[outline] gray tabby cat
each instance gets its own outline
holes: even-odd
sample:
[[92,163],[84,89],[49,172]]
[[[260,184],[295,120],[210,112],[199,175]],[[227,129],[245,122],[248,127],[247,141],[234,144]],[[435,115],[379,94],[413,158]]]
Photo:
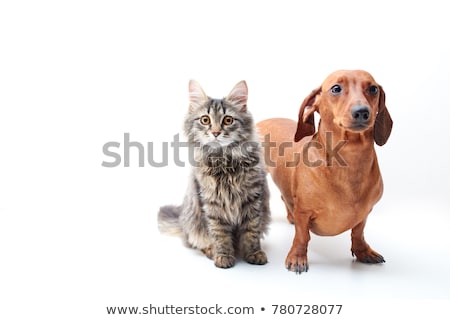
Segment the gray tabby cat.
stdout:
[[269,195],[262,155],[262,150],[251,115],[247,109],[248,90],[245,81],[239,82],[232,90],[228,96],[222,99],[213,99],[207,96],[197,82],[191,80],[189,84],[189,94],[190,102],[189,111],[185,119],[184,130],[191,148],[193,148],[195,161],[184,201],[181,206],[161,206],[158,216],[159,229],[163,234],[182,235],[187,246],[200,249],[209,258],[213,259],[216,266],[222,268],[232,267],[236,260],[236,253],[240,253],[248,263],[261,265],[267,263],[267,255],[261,250],[260,240],[266,231],[270,220]]

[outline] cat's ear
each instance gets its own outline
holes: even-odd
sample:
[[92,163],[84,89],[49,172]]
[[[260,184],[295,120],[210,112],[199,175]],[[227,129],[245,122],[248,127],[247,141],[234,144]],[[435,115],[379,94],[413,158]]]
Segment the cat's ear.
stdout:
[[189,100],[190,102],[189,107],[189,111],[192,111],[196,108],[201,106],[206,102],[208,98],[198,82],[194,80],[190,80],[189,83]]
[[246,82],[243,80],[236,84],[229,94],[226,98],[226,100],[230,102],[235,106],[241,110],[239,111],[246,111],[247,109],[248,92],[248,88]]

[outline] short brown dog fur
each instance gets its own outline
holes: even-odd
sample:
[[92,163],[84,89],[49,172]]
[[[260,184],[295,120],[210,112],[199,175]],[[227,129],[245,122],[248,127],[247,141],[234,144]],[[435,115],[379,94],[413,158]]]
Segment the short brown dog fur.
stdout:
[[[321,86],[314,90],[306,97],[301,105],[297,122],[287,119],[269,119],[256,124],[264,142],[266,167],[280,191],[287,210],[288,220],[295,225],[295,237],[285,262],[287,269],[299,273],[308,271],[307,247],[310,239],[310,231],[320,236],[333,236],[351,229],[351,251],[358,261],[369,263],[380,263],[385,262],[384,258],[366,243],[363,233],[367,218],[373,207],[382,196],[383,184],[374,147],[374,142],[381,146],[385,144],[389,137],[393,123],[385,103],[385,94],[382,88],[369,73],[361,70],[341,70],[333,73],[327,77]],[[314,112],[320,113],[320,122],[316,133],[314,118]]]

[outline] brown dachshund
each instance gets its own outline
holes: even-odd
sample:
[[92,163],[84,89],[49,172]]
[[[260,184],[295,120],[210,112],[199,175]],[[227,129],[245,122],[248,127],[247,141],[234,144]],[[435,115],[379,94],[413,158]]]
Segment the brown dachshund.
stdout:
[[[393,123],[385,104],[385,94],[382,88],[368,72],[358,70],[350,71],[344,70],[335,72],[328,76],[320,87],[314,90],[305,99],[300,107],[298,123],[288,119],[270,119],[260,122],[257,126],[264,140],[266,167],[280,191],[287,210],[288,221],[295,224],[295,237],[285,262],[287,269],[299,273],[308,271],[307,247],[310,239],[309,231],[322,236],[333,236],[351,229],[351,251],[358,261],[369,263],[385,263],[384,258],[366,243],[363,233],[368,215],[377,201],[382,197],[383,184],[374,147],[374,141],[380,146],[385,144],[389,137]],[[315,127],[314,112],[321,114],[317,132]]]

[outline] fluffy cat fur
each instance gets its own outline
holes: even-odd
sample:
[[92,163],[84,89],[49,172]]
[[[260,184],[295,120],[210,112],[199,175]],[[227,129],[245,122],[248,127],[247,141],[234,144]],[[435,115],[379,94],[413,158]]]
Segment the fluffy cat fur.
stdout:
[[159,229],[163,233],[182,236],[187,246],[200,249],[206,256],[212,259],[217,267],[228,268],[234,266],[238,252],[248,263],[261,265],[267,263],[267,256],[261,248],[260,241],[266,231],[270,220],[269,195],[265,171],[262,160],[262,150],[251,115],[247,109],[248,90],[245,81],[240,81],[224,99],[213,99],[207,96],[196,81],[191,80],[189,84],[189,110],[184,121],[184,130],[191,148],[193,148],[195,162],[193,166],[186,194],[182,206],[161,206],[158,216]]

